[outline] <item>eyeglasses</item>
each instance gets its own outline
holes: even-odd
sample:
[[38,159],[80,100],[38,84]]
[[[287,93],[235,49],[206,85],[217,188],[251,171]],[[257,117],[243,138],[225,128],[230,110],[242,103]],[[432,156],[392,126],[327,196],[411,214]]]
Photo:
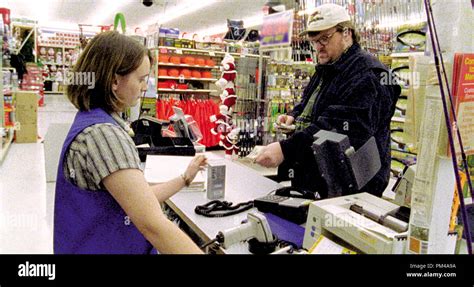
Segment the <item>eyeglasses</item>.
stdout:
[[317,43],[324,46],[328,44],[330,40],[335,33],[340,32],[337,30],[332,33],[321,37],[317,40],[311,40],[311,44],[315,47]]

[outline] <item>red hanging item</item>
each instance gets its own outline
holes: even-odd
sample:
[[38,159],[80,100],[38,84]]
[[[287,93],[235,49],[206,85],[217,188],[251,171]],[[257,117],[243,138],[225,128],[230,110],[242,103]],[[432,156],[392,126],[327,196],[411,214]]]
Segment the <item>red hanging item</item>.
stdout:
[[[163,120],[168,120],[174,113],[173,106],[176,106],[182,109],[184,113],[193,117],[201,131],[203,137],[200,141],[201,144],[207,147],[211,147],[218,146],[220,139],[219,135],[213,135],[210,131],[213,125],[209,119],[210,116],[219,113],[219,105],[211,100],[198,100],[194,99],[186,100],[176,100],[174,97],[169,99],[158,99],[156,105],[156,118]],[[170,126],[169,131],[173,130],[172,126]]]

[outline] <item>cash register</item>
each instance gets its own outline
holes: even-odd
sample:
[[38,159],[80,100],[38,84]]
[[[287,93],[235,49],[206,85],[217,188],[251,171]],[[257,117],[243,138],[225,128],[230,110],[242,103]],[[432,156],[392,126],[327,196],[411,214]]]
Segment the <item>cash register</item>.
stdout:
[[[167,120],[161,120],[148,116],[142,116],[131,124],[134,133],[133,140],[137,147],[141,162],[146,162],[146,155],[171,155],[194,156],[197,150],[200,151],[203,146],[197,142],[203,138],[198,126],[192,117],[184,114],[181,108],[173,107],[175,114]],[[172,132],[168,127],[173,127]]]
[[407,209],[404,208],[368,193],[360,193],[318,201],[316,201],[310,204],[303,243],[303,247],[309,250],[321,236],[328,238],[360,253],[375,254],[400,254],[404,253],[408,228],[408,222]]

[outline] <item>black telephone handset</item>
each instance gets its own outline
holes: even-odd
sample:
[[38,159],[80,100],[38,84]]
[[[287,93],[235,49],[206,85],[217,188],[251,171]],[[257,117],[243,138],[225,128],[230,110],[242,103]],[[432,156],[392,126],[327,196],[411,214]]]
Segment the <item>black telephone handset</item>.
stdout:
[[318,199],[318,198],[315,193],[310,191],[299,188],[288,186],[290,187],[282,187],[276,190],[275,191],[275,195],[289,197],[300,198],[314,200]]

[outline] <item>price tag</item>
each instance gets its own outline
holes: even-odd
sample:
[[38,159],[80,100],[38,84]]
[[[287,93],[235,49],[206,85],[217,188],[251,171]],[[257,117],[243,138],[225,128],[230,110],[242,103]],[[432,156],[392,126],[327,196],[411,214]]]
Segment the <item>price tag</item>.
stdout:
[[211,51],[209,51],[209,55],[213,57],[215,56],[215,52]]
[[177,49],[176,52],[178,54],[183,54],[182,50],[181,49]]

